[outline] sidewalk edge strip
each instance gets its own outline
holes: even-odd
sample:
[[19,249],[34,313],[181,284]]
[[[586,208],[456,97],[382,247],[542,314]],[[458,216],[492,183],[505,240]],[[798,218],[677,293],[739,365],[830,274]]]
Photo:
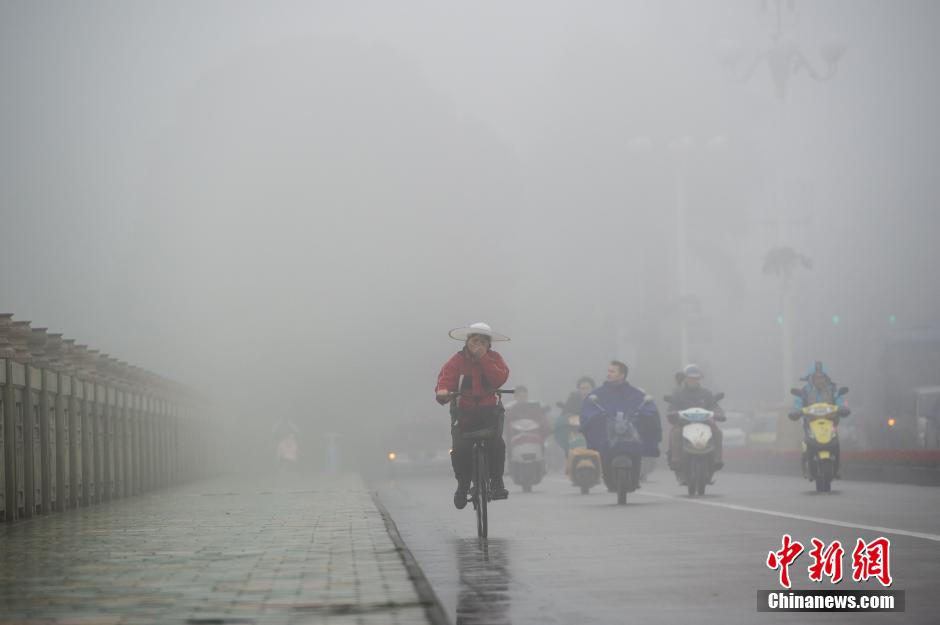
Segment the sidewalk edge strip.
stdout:
[[401,557],[404,565],[409,574],[418,595],[424,604],[427,617],[432,625],[450,625],[447,614],[429,581],[410,550],[405,543],[396,525],[389,512],[379,499],[377,492],[372,491],[371,496],[376,507],[384,521],[387,532]]

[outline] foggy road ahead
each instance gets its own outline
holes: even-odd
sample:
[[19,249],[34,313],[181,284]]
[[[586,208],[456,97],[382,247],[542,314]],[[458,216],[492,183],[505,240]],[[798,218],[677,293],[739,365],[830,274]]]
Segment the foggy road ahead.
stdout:
[[[490,508],[490,538],[484,551],[476,538],[472,511],[453,509],[451,476],[382,482],[375,487],[454,622],[467,623],[744,623],[763,622],[782,623],[935,622],[938,607],[936,562],[940,556],[940,489],[859,482],[837,482],[831,495],[817,495],[809,482],[793,477],[721,473],[707,496],[693,502],[682,494],[671,473],[657,469],[639,492],[629,495],[627,507],[614,506],[614,495],[597,488],[583,497],[559,475],[552,475],[529,496],[512,487],[509,502],[498,502]],[[845,578],[837,589],[879,588],[878,582],[853,583],[851,553],[857,537],[869,541],[882,534],[891,540],[892,589],[906,590],[907,612],[890,614],[757,614],[755,591],[777,589],[777,574],[764,564],[769,551],[778,550],[784,533],[809,546],[790,569],[794,588],[833,588],[827,579],[817,586],[808,580],[809,548],[812,536],[829,543],[838,538],[846,548]]]

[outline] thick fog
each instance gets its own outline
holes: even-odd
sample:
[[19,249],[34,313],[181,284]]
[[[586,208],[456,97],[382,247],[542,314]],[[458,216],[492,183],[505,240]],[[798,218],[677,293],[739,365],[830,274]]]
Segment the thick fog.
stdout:
[[[727,393],[729,406],[775,407],[786,401],[782,360],[783,279],[762,271],[773,248],[790,247],[813,262],[794,270],[786,326],[792,336],[792,381],[816,359],[824,360],[866,418],[881,418],[879,359],[893,334],[940,324],[939,176],[938,3],[852,0],[782,3],[782,40],[795,42],[818,71],[827,72],[819,46],[838,40],[847,46],[832,78],[818,83],[802,69],[779,95],[765,61],[743,82],[748,62],[773,42],[777,3],[754,0],[714,1],[561,2],[541,0],[503,3],[379,2],[1,2],[0,27],[0,309],[208,393],[233,440],[232,459],[271,455],[266,437],[277,418],[289,417],[303,430],[308,458],[323,450],[323,433],[341,432],[344,458],[360,457],[391,424],[426,418],[446,436],[446,412],[432,400],[437,371],[459,346],[447,330],[482,319],[513,340],[498,347],[512,370],[509,384],[525,384],[545,404],[564,399],[580,375],[602,376],[611,357],[627,361],[632,382],[661,397],[681,366],[680,309],[700,306],[690,325],[687,358],[704,366],[709,387]],[[739,40],[743,62],[727,67],[720,52]],[[928,362],[920,383],[940,383],[940,363]],[[686,251],[686,287],[680,288],[680,247]]]

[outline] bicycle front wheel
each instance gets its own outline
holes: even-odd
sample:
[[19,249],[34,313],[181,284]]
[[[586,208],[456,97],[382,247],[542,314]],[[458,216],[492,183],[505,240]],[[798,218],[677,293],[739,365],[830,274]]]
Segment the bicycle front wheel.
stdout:
[[487,505],[490,498],[489,479],[488,468],[486,458],[486,448],[484,444],[477,444],[474,449],[474,463],[476,470],[474,477],[476,484],[476,491],[479,504],[476,509],[477,517],[478,537],[485,538],[488,536],[488,526]]

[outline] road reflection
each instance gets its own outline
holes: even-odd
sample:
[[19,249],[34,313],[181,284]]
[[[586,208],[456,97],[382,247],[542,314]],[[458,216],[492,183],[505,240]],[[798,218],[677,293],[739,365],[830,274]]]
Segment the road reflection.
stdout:
[[455,541],[456,560],[459,576],[459,583],[456,616],[456,625],[470,625],[475,624],[498,625],[511,623],[509,611],[510,605],[510,575],[508,551],[508,543],[502,539],[483,540],[475,538],[466,538]]

